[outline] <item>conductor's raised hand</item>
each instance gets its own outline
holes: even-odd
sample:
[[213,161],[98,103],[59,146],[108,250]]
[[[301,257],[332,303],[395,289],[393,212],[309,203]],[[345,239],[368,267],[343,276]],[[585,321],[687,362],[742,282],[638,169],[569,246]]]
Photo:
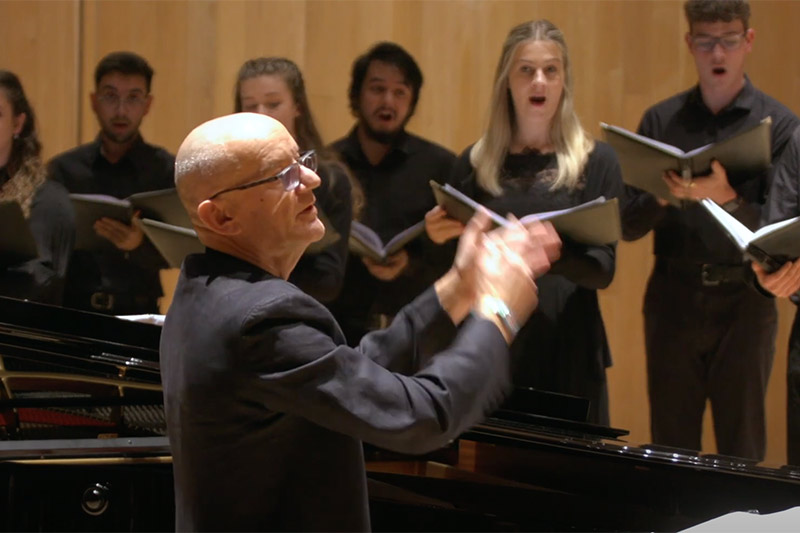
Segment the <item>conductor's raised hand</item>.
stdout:
[[[522,226],[516,218],[510,215],[508,219],[510,224],[506,227],[496,229],[493,233],[498,233],[512,250],[518,253],[531,270],[534,278],[538,278],[549,270],[551,265],[560,257],[562,243],[558,234],[551,223],[534,220]],[[523,227],[525,232],[516,231],[519,227]]]
[[535,222],[525,227],[516,220],[509,225],[489,233],[484,237],[477,266],[477,287],[476,312],[494,321],[510,343],[520,326],[525,323],[538,304],[538,295],[534,279],[547,271],[560,254],[561,241],[550,223]]

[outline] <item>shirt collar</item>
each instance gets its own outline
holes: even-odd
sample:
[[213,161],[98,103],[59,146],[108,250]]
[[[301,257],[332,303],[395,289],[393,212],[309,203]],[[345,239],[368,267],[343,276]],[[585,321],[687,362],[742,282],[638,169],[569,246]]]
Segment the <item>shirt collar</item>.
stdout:
[[215,270],[231,277],[253,281],[277,277],[262,268],[245,260],[206,246],[205,253],[206,258],[216,266]]
[[[345,145],[343,150],[343,155],[348,158],[366,160],[357,135],[357,125],[355,125],[347,136]],[[390,156],[393,152],[399,152],[405,155],[413,153],[416,149],[414,137],[404,130],[403,130],[391,147],[385,158]]]
[[[145,160],[146,156],[144,152],[147,146],[143,139],[143,137],[140,132],[135,142],[131,147],[116,164],[127,162],[136,166],[138,170],[143,170],[140,163]],[[92,165],[96,164],[102,156],[108,164],[112,164],[103,157],[101,152],[102,144],[102,134],[100,132],[91,144],[91,161]]]
[[[730,104],[729,104],[717,114],[727,113],[736,109],[740,109],[748,111],[752,109],[755,101],[756,91],[749,78],[745,74],[745,82],[743,87]],[[703,99],[699,84],[697,84],[691,92],[689,96],[689,103],[700,108],[711,114]]]

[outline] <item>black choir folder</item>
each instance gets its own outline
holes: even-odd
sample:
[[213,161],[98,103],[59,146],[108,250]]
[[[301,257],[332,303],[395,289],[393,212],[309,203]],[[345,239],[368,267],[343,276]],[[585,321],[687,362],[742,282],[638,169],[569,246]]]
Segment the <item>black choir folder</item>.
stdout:
[[775,271],[786,262],[800,257],[800,216],[767,225],[754,232],[710,199],[706,198],[700,201],[702,205],[741,251],[744,257],[758,263],[768,272]]
[[606,140],[616,152],[622,169],[623,180],[627,183],[669,201],[675,205],[680,205],[680,200],[671,195],[668,187],[662,177],[665,171],[673,170],[683,177],[688,184],[693,176],[708,174],[711,170],[711,160],[716,159],[724,166],[729,176],[733,173],[750,173],[763,171],[771,165],[771,147],[770,132],[771,118],[767,117],[758,124],[732,137],[685,152],[676,147],[632,132],[622,128],[600,122]]
[[205,248],[198,238],[194,229],[183,227],[145,218],[141,220],[141,227],[144,233],[167,262],[170,268],[180,268],[184,258],[190,254],[204,252]]
[[354,220],[351,225],[350,234],[348,245],[351,252],[364,257],[368,257],[378,262],[384,262],[392,255],[398,252],[410,242],[422,234],[425,230],[424,220],[407,228],[391,238],[388,242],[384,244],[376,232],[362,223]]
[[77,233],[75,246],[75,250],[97,250],[112,246],[107,240],[97,235],[93,228],[94,222],[101,218],[113,218],[129,225],[135,211],[141,212],[141,217],[159,221],[172,225],[188,228],[192,227],[190,220],[174,188],[137,193],[123,199],[107,195],[93,194],[69,194],[75,212]]
[[28,223],[24,216],[20,205],[16,201],[0,202],[0,266],[6,266],[18,263],[38,257],[36,244]]
[[[617,198],[607,200],[601,196],[591,201],[566,209],[526,215],[519,220],[524,224],[534,219],[551,222],[558,233],[564,235],[577,242],[590,245],[603,245],[618,241],[621,237],[621,226]],[[493,223],[498,226],[504,226],[509,223],[504,217],[488,209],[448,184],[442,185],[434,181],[430,181],[437,203],[452,217],[466,224],[476,211],[482,207],[487,210]]]

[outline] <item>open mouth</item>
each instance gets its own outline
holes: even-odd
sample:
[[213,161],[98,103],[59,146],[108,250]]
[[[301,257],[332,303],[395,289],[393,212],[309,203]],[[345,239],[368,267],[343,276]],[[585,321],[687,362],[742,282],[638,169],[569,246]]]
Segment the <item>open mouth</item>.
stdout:
[[725,74],[727,70],[723,67],[716,67],[712,69],[712,74],[716,76],[720,76]]
[[390,111],[386,111],[382,110],[383,111],[378,111],[376,115],[379,120],[385,122],[391,122],[394,118],[394,113]]
[[533,96],[529,98],[529,100],[533,105],[538,106],[544,105],[546,98],[545,96]]

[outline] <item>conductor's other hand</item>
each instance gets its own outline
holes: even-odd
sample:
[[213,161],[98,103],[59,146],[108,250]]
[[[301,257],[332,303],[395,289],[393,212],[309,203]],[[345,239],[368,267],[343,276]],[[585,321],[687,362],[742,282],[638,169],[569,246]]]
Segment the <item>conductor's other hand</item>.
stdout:
[[483,237],[477,262],[476,281],[477,289],[476,312],[497,323],[509,343],[518,330],[527,320],[538,304],[537,290],[534,279],[548,271],[551,263],[559,257],[561,242],[551,224],[535,222],[525,227],[513,219],[508,226],[492,231]]
[[137,248],[142,244],[144,237],[143,232],[135,220],[129,225],[111,218],[101,218],[94,222],[94,229],[98,235],[107,239],[119,249],[123,251],[131,251]]

